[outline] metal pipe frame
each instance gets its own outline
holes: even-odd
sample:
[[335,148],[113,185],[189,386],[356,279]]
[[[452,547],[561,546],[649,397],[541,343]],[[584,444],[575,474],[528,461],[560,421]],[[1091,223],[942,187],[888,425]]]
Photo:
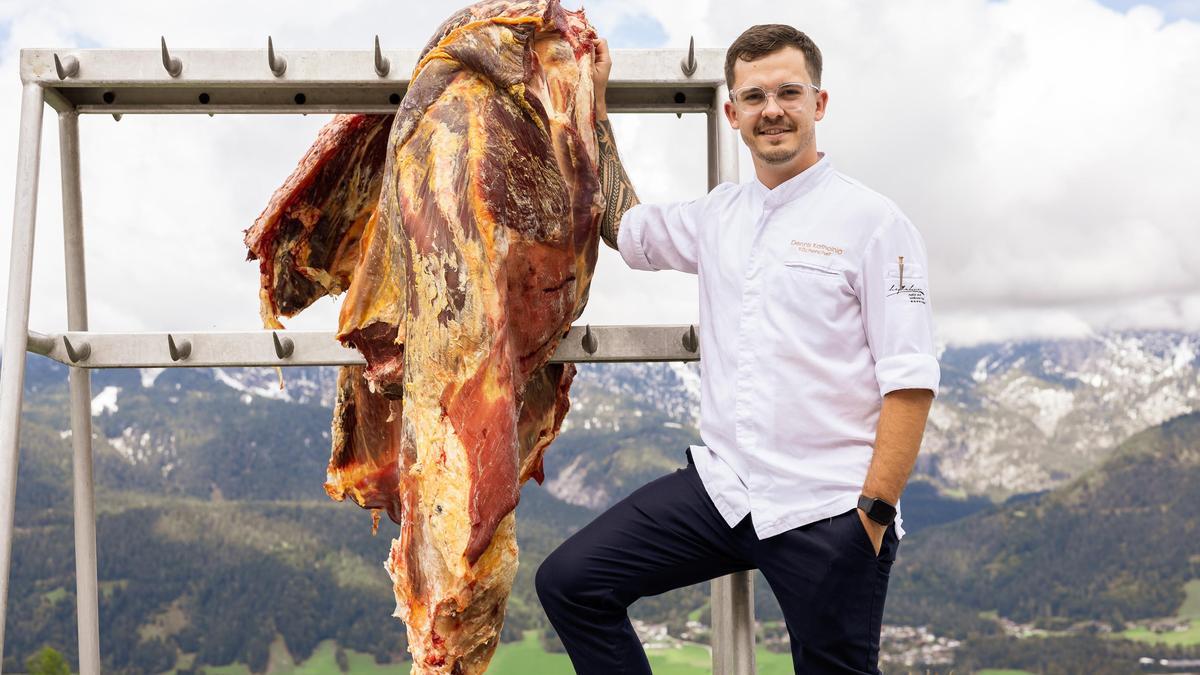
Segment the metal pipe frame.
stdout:
[[[97,547],[96,541],[92,443],[90,370],[72,367],[69,372],[69,392],[73,453],[73,499],[77,596],[79,669],[80,675],[98,675],[100,670],[98,600]],[[72,331],[87,331],[88,324],[78,129],[78,113],[62,111],[59,115],[59,123],[68,329]]]
[[[108,333],[79,331],[50,334],[30,333],[28,350],[75,368],[312,366],[319,365],[361,365],[366,363],[358,350],[341,346],[333,331],[261,331],[237,332]],[[551,362],[608,362],[693,361],[699,359],[699,348],[688,350],[686,341],[694,326],[592,326],[576,325],[568,331],[551,358]],[[281,357],[274,344],[274,335],[292,342],[292,353]],[[182,352],[187,343],[191,350],[179,359],[171,358],[168,335]],[[86,348],[87,356],[74,361],[65,346],[69,343],[77,353]],[[589,352],[585,344],[594,340],[594,350]]]
[[[393,113],[404,94],[419,50],[278,50],[270,63],[265,50],[167,50],[164,39],[159,50],[21,49],[20,71],[23,87],[10,268],[0,385],[0,653],[3,647],[11,564],[25,352],[33,352],[70,365],[70,382],[80,674],[93,675],[100,670],[95,520],[90,407],[90,368],[120,367],[295,366],[364,363],[358,352],[340,347],[332,332],[314,331],[257,331],[214,333],[93,333],[88,330],[78,131],[78,114],[199,114]],[[684,50],[616,50],[608,91],[608,108],[614,112],[704,112],[708,117],[708,185],[738,180],[736,131],[721,119],[728,94],[723,73],[724,49],[698,49],[693,55]],[[43,108],[46,103],[59,112],[67,291],[68,332],[52,335],[30,332],[28,326]],[[692,361],[700,358],[695,326],[573,326],[551,360],[577,362]],[[749,675],[754,672],[754,624],[750,574],[743,572],[712,581],[714,675]]]
[[[751,675],[756,671],[755,658],[755,628],[751,571],[741,571],[712,581],[711,588],[713,675]],[[725,119],[724,104],[729,95],[727,86],[723,80],[715,87],[712,107],[708,114],[709,140],[709,175],[710,189],[721,183],[739,181],[737,133]]]
[[[164,68],[161,49],[112,50],[108,49],[27,49],[21,51],[21,80],[51,88],[58,95],[48,100],[57,110],[71,109],[83,114],[180,113],[326,113],[349,112],[393,113],[406,90],[420,50],[386,50],[381,53],[391,65],[383,78],[376,71],[374,50],[275,50],[288,61],[283,76],[274,76],[264,49],[200,50],[172,50],[172,56],[180,60],[182,69],[176,78]],[[685,49],[617,50],[607,94],[607,108],[614,112],[706,112],[711,108],[716,85],[723,81],[723,49],[695,49],[697,68],[689,77],[679,71]],[[56,68],[55,57],[75,59],[78,67],[74,74],[61,79]]]
[[42,87],[33,83],[23,85],[22,95],[12,239],[4,337],[4,353],[0,369],[0,654],[3,654],[4,619],[7,609],[14,524],[20,414],[24,379],[32,269],[44,96]]

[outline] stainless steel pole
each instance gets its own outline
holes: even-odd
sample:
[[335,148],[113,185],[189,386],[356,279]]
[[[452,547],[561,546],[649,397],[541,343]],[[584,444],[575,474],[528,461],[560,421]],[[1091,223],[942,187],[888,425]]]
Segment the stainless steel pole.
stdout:
[[718,107],[715,106],[707,112],[707,135],[708,141],[707,164],[707,170],[708,190],[712,190],[721,182],[718,145],[719,125],[724,123],[723,116]]
[[754,611],[753,606],[753,578],[750,572],[742,571],[712,581],[712,623],[713,669],[714,675],[752,675],[756,672]]
[[717,130],[717,137],[719,168],[719,182],[739,182],[738,154],[738,131],[734,129],[725,118],[724,105],[729,99],[729,91],[727,85],[721,83],[716,87],[714,99],[714,116],[718,117]]
[[[753,579],[750,572],[739,572],[712,581],[711,595],[713,666],[713,675],[752,675],[755,671],[755,631],[752,587]],[[725,118],[723,107],[728,98],[728,88],[724,83],[716,87],[713,106],[709,113],[709,173],[710,189],[721,182],[739,182],[737,134]]]
[[3,653],[3,642],[8,596],[15,509],[15,498],[19,453],[19,430],[28,330],[41,134],[45,93],[38,84],[26,83],[23,87],[20,123],[13,226],[2,363],[0,367],[0,653]]
[[[73,453],[73,481],[79,665],[79,675],[98,675],[100,670],[96,530],[93,472],[90,369],[71,367],[69,371],[70,406]],[[69,331],[88,331],[88,323],[78,129],[78,114],[73,111],[59,113],[59,119],[68,327]]]

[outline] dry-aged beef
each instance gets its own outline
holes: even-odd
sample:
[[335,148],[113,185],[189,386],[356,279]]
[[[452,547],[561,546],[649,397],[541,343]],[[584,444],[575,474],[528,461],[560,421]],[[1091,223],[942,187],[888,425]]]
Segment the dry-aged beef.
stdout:
[[390,120],[380,116],[340,116],[331,122],[246,237],[252,259],[261,260],[263,322],[272,327],[325,294],[345,290],[337,338],[363,352],[367,366],[344,368],[340,374],[326,491],[387,515],[401,527],[385,566],[394,581],[398,615],[407,625],[415,673],[482,673],[494,650],[517,563],[513,513],[524,479],[541,476],[541,458],[566,414],[574,366],[547,363],[563,335],[583,310],[596,259],[601,196],[598,188],[591,65],[595,34],[581,12],[564,11],[556,0],[488,1],[470,6],[448,19],[426,45],[382,152],[379,132]]
[[245,238],[250,260],[259,259],[262,283],[260,294],[262,319],[266,327],[279,328],[278,316],[293,316],[322,296],[342,293],[350,284],[351,274],[358,261],[359,242],[368,218],[375,212],[382,180],[392,115],[342,115],[324,127],[299,166],[273,197]]

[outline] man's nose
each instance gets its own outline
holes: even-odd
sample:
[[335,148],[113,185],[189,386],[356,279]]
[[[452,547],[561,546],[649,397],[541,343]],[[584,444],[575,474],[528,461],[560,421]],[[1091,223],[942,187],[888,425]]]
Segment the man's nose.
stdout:
[[784,113],[782,108],[778,103],[774,94],[767,95],[767,101],[761,113],[762,116],[767,117],[781,117]]

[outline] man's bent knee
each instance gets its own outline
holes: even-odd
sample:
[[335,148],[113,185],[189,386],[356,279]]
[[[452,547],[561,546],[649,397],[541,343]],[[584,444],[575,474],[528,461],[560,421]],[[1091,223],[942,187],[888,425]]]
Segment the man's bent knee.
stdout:
[[562,605],[568,595],[570,588],[573,583],[571,566],[567,564],[560,550],[554,550],[539,566],[535,575],[535,587],[539,600],[544,608],[548,613]]
[[560,608],[572,607],[568,611],[577,611],[584,607],[598,610],[610,604],[606,590],[601,588],[594,570],[590,569],[580,555],[574,555],[569,546],[564,545],[552,552],[539,566],[535,575],[535,588],[543,608],[549,613]]

